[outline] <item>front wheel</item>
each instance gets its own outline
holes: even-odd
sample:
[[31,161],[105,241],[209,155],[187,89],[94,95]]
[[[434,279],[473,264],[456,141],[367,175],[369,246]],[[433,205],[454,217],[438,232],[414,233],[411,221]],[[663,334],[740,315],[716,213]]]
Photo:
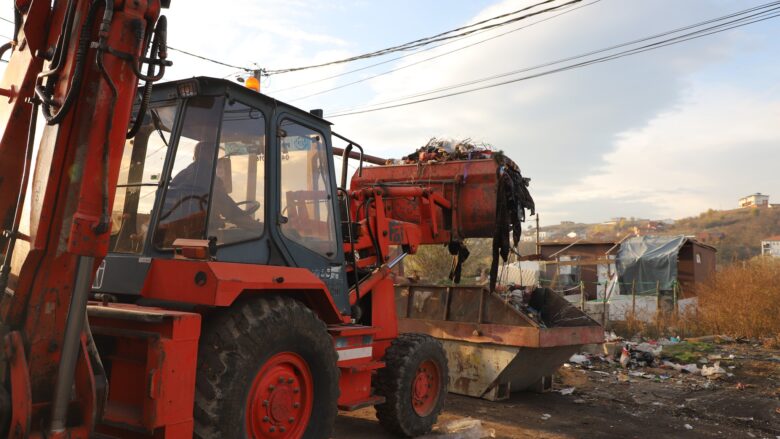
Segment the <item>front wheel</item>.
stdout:
[[299,302],[285,297],[246,299],[208,320],[199,347],[195,409],[195,437],[200,439],[255,438],[297,439],[302,438],[329,438],[337,413],[338,385],[339,375],[335,350],[324,323],[309,309]]
[[448,373],[447,359],[441,343],[432,337],[421,334],[401,334],[388,348],[385,355],[386,366],[378,371],[375,384],[376,392],[386,398],[386,402],[377,406],[376,411],[380,424],[391,432],[409,437],[419,436],[430,432],[443,408],[447,389]]

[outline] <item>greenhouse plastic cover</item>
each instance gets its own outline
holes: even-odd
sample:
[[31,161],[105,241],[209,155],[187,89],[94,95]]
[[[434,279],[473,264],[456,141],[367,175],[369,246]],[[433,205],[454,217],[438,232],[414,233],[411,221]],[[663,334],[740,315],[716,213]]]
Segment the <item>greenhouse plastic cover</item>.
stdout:
[[617,255],[617,268],[622,284],[629,284],[635,282],[637,292],[652,290],[655,294],[656,281],[660,282],[659,290],[672,290],[674,282],[677,277],[677,264],[678,252],[686,241],[686,236],[641,236],[627,239],[621,245]]

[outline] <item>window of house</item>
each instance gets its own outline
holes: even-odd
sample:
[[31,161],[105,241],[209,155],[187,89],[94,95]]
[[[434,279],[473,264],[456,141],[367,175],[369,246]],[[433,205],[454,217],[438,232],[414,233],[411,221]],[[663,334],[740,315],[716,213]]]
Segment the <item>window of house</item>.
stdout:
[[283,120],[279,127],[279,138],[281,154],[281,231],[288,238],[326,257],[335,256],[337,248],[332,197],[330,186],[330,177],[329,160],[323,134],[289,120]]
[[696,263],[699,264],[701,263],[701,255],[700,253],[696,253],[695,256]]

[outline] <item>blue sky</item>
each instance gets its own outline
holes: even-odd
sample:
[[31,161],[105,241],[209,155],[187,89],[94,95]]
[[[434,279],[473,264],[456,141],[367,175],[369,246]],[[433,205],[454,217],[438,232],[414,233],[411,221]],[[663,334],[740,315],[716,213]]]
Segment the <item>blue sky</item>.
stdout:
[[[532,189],[545,225],[564,220],[599,221],[618,216],[681,218],[711,208],[732,208],[740,196],[759,191],[780,197],[780,180],[775,169],[780,160],[780,98],[777,79],[780,75],[780,18],[632,57],[471,94],[396,109],[332,119],[338,131],[357,139],[375,155],[399,157],[423,144],[432,136],[469,137],[493,144],[513,157],[532,180]],[[292,90],[283,89],[381,61],[386,58],[272,77],[263,83],[265,93],[306,108],[324,108],[325,112],[375,102],[549,61],[709,19],[763,3],[743,0],[602,0],[594,4],[460,52],[335,91],[302,100],[297,98],[394,68],[512,29],[513,25],[357,73]],[[221,10],[203,14],[208,7],[206,0],[191,0],[185,10],[175,0],[169,14],[171,21],[170,44],[245,65],[253,62],[270,69],[311,64],[349,56],[426,36],[535,3],[527,0],[487,1],[316,2],[305,0],[258,2],[247,0],[224,1]],[[178,65],[171,70],[171,78],[196,74],[229,75],[232,70],[174,55]]]
[[[780,88],[780,20],[776,19],[607,63],[447,99],[390,110],[332,119],[336,130],[360,141],[372,154],[398,158],[422,145],[432,136],[467,137],[486,142],[506,151],[532,180],[532,189],[545,225],[564,220],[595,222],[618,216],[653,218],[681,218],[712,208],[733,208],[738,197],[758,191],[774,195],[773,202],[780,202]],[[271,69],[312,64],[350,56],[423,37],[532,4],[529,0],[483,1],[397,1],[223,0],[217,8],[208,0],[173,0],[169,15],[169,45],[240,65],[255,65]],[[765,2],[750,0],[602,0],[594,4],[460,52],[332,92],[293,102],[305,109],[324,108],[325,112],[375,102],[533,65],[709,19]],[[517,24],[363,71],[289,91],[283,89],[371,64],[384,58],[271,77],[263,83],[263,92],[285,101],[411,63],[511,29]],[[236,71],[171,52],[175,66],[168,71],[167,80],[202,75],[227,77]],[[0,34],[10,34],[10,25],[0,24]]]

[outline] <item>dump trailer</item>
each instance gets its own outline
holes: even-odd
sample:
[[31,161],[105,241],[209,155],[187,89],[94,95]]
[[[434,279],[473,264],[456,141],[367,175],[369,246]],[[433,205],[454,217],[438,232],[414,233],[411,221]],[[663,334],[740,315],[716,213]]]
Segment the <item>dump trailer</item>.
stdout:
[[[549,288],[536,288],[523,304],[508,294],[500,294],[487,287],[475,286],[416,284],[403,283],[396,287],[396,302],[400,332],[423,333],[435,337],[443,343],[450,365],[449,392],[495,400],[506,399],[512,391],[549,389],[552,374],[584,344],[604,342],[603,327]],[[436,229],[451,229],[451,241],[458,241],[464,237],[499,238],[495,233],[501,204],[507,202],[499,190],[502,173],[506,171],[506,159],[500,156],[475,160],[429,161],[421,163],[370,167],[352,178],[352,187],[379,185],[425,185],[434,189],[455,208],[450,211],[440,211],[432,217]],[[407,221],[416,221],[418,211],[417,200],[409,198],[386,199],[387,215]],[[528,317],[527,306],[538,312],[536,318]]]
[[429,334],[443,343],[450,364],[450,377],[448,388],[450,392],[494,401],[507,399],[513,391],[529,390],[539,392],[551,390],[552,374],[585,344],[604,342],[604,331],[601,325],[549,288],[534,288],[528,301],[537,312],[530,315],[522,304],[517,304],[514,297],[493,292],[482,286],[405,284],[396,286],[396,302],[399,319],[399,331],[404,332]]
[[[470,213],[462,215],[440,188],[416,179],[395,184],[363,184],[346,188],[348,159],[357,154],[360,178],[363,168],[361,146],[333,132],[321,112],[307,112],[226,80],[204,77],[159,84],[167,66],[166,21],[159,13],[169,2],[160,0],[43,2],[15,1],[14,43],[2,47],[13,51],[0,87],[0,155],[0,207],[2,262],[0,273],[0,435],[15,438],[329,438],[337,412],[375,405],[380,424],[402,437],[428,433],[442,408],[449,379],[447,356],[440,342],[426,333],[399,333],[391,269],[423,244],[445,244],[469,237]],[[337,183],[332,138],[345,139],[341,184]],[[402,217],[396,219],[385,200],[414,200]],[[38,111],[47,121],[36,147]],[[455,167],[445,180],[459,180]]]

